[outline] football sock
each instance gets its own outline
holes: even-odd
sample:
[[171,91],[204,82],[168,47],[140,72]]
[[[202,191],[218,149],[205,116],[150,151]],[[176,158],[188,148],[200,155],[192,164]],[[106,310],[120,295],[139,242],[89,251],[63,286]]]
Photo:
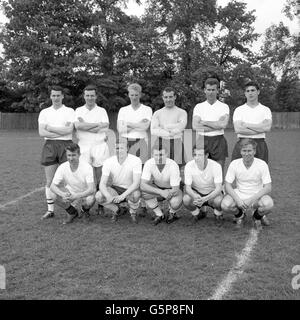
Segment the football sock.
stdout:
[[64,210],[66,210],[68,214],[72,215],[76,215],[77,213],[77,212],[76,208],[71,205],[69,207]]
[[194,217],[195,216],[199,215],[200,211],[201,210],[197,207],[195,210],[191,211],[191,213]]
[[236,218],[239,218],[243,216],[243,212],[242,209],[239,209],[238,213],[236,214],[235,215]]
[[90,208],[89,207],[87,208],[83,206],[82,205],[82,210],[85,212],[89,212]]
[[156,216],[163,216],[163,214],[161,209],[158,205],[156,208],[152,209]]
[[262,218],[262,217],[258,212],[258,210],[255,210],[253,216],[256,220],[261,220]]
[[52,191],[49,189],[51,188],[45,187],[45,192],[46,196],[47,206],[48,211],[54,212],[54,202],[52,197],[53,195]]

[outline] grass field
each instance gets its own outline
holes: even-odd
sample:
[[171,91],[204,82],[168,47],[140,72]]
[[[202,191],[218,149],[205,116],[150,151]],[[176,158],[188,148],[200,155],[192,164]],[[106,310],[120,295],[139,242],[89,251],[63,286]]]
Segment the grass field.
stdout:
[[[65,217],[62,210],[58,209],[56,218],[41,222],[40,218],[46,209],[43,191],[38,191],[20,201],[3,206],[21,196],[43,186],[45,182],[43,170],[39,164],[42,141],[34,131],[0,131],[0,240],[0,264],[6,268],[6,290],[0,290],[0,299],[182,299],[208,299],[221,281],[235,264],[237,255],[242,251],[249,236],[252,225],[249,218],[244,230],[235,231],[231,216],[225,216],[226,220],[222,227],[215,226],[212,215],[195,225],[191,225],[191,216],[183,209],[181,219],[175,223],[170,225],[163,223],[153,228],[150,215],[139,219],[139,225],[133,225],[128,216],[122,216],[116,225],[112,225],[108,216],[97,216],[93,211],[90,222],[79,220],[69,226],[63,226],[62,222]],[[291,286],[293,265],[300,265],[300,227],[299,206],[300,190],[299,186],[300,170],[300,130],[292,131],[274,131],[268,135],[268,143],[270,151],[270,166],[273,183],[272,195],[275,201],[275,208],[270,218],[272,225],[258,234],[258,242],[243,273],[223,299],[300,299],[300,291],[293,290]],[[231,153],[235,137],[234,133],[229,131],[226,135]]]

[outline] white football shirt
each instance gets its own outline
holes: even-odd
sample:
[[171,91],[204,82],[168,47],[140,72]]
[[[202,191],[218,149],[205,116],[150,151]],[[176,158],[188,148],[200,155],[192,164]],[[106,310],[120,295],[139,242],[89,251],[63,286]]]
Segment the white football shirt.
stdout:
[[133,175],[141,175],[142,171],[142,163],[141,159],[133,155],[129,154],[126,159],[122,164],[120,164],[116,155],[109,158],[104,161],[102,171],[102,175],[112,178],[112,185],[121,187],[127,189],[133,182]]
[[260,159],[255,158],[250,168],[247,169],[244,164],[242,158],[231,161],[226,174],[225,181],[229,183],[236,181],[236,186],[239,192],[244,195],[249,197],[253,195],[262,189],[265,184],[271,183],[271,178],[268,166],[266,162]]
[[142,174],[142,179],[149,181],[149,180],[153,179],[154,183],[159,187],[164,188],[169,188],[179,186],[181,180],[179,167],[175,161],[171,159],[167,158],[166,163],[161,173],[157,166],[154,158],[150,158],[152,159],[147,160],[144,166]]
[[[205,101],[196,105],[193,111],[193,118],[194,116],[198,116],[204,121],[218,121],[221,117],[225,115],[229,115],[229,109],[228,105],[218,100],[213,104],[212,105],[206,101]],[[198,131],[198,134],[206,136],[212,136],[223,135],[224,133],[224,129],[219,129],[221,130],[216,130],[208,132]]]
[[[109,123],[109,119],[107,113],[105,109],[96,105],[95,107],[90,110],[85,105],[81,107],[80,107],[75,110],[75,121],[78,121],[78,117],[81,117],[85,122],[90,123]],[[99,143],[103,142],[106,137],[106,133],[104,132],[98,132],[96,133],[90,132],[83,130],[77,130],[76,132],[78,140],[79,140],[79,144],[92,144]]]
[[[264,120],[272,120],[272,115],[271,110],[267,107],[261,104],[259,104],[255,107],[251,107],[246,104],[243,105],[236,108],[233,114],[233,122],[237,121],[241,121],[253,124],[257,124],[262,122]],[[263,132],[264,133],[259,133],[251,135],[246,135],[238,133],[237,136],[240,138],[265,138],[265,133]]]
[[[149,107],[145,105],[141,104],[139,108],[135,109],[130,105],[120,108],[118,115],[118,121],[123,121],[128,122],[137,123],[143,120],[144,119],[151,121],[152,115],[152,109]],[[147,135],[147,131],[133,130],[129,131],[131,132],[121,134],[122,137],[136,139],[146,139],[146,141],[148,137]]]
[[[65,106],[66,105],[62,105],[60,108],[56,109],[52,106],[42,110],[39,115],[38,119],[38,123],[41,124],[48,125],[56,127],[62,127],[66,126],[67,123],[74,123],[75,119],[75,113],[73,109]],[[72,133],[55,138],[51,138],[50,140],[72,140]],[[45,137],[44,139],[46,140],[50,139]]]
[[56,185],[63,183],[67,189],[74,193],[81,192],[85,191],[87,188],[89,183],[94,183],[93,169],[90,164],[82,160],[79,160],[79,164],[77,170],[73,172],[68,161],[65,162],[58,167],[56,171],[52,182]]
[[191,185],[191,187],[195,189],[202,194],[208,194],[215,190],[215,184],[221,184],[223,180],[222,175],[222,168],[220,164],[213,160],[208,159],[207,165],[204,170],[200,170],[194,160],[189,161],[186,165],[184,170],[185,180],[185,185]]

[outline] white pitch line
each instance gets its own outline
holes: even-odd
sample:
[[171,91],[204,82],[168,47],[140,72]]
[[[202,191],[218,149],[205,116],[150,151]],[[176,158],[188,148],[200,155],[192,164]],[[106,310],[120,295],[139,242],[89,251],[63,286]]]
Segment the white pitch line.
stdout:
[[0,209],[3,209],[8,206],[13,205],[20,201],[20,200],[24,200],[23,199],[28,197],[38,192],[42,191],[45,187],[41,187],[36,189],[35,189],[32,191],[24,195],[17,198],[16,199],[6,203],[2,205],[0,203]]
[[258,238],[258,231],[252,228],[249,239],[247,241],[245,246],[240,255],[237,256],[237,263],[231,269],[227,275],[222,281],[217,288],[212,296],[207,300],[221,300],[230,290],[232,286],[238,279],[242,274],[250,258],[251,253],[255,246],[257,242]]

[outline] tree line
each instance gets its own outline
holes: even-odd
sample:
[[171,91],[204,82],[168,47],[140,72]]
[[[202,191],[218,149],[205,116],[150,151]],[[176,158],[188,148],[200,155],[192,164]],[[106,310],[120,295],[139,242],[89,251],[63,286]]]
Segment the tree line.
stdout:
[[[216,0],[144,0],[145,12],[141,17],[126,14],[123,9],[127,6],[128,0],[0,0],[0,5],[9,21],[0,27],[0,39],[3,46],[3,53],[0,59],[0,112],[37,112],[50,105],[48,89],[51,85],[58,84],[66,88],[65,104],[74,108],[83,104],[82,89],[91,82],[99,88],[98,103],[109,111],[116,111],[121,107],[129,103],[126,90],[128,82],[138,82],[144,88],[142,102],[150,106],[155,110],[161,107],[163,103],[160,97],[161,90],[167,86],[173,86],[178,94],[177,105],[189,111],[199,102],[204,100],[203,83],[207,77],[217,77],[221,82],[221,98],[233,109],[245,102],[243,88],[244,83],[250,79],[257,81],[261,87],[260,101],[275,111],[300,111],[300,85],[298,75],[300,39],[291,34],[285,24],[273,25],[267,29],[265,39],[259,53],[253,53],[252,46],[259,36],[254,29],[255,11],[247,11],[245,2],[231,1],[224,7],[218,6]],[[288,0],[284,9],[285,14],[291,19],[296,17],[296,0]],[[137,4],[141,4],[141,0],[136,0]]]

